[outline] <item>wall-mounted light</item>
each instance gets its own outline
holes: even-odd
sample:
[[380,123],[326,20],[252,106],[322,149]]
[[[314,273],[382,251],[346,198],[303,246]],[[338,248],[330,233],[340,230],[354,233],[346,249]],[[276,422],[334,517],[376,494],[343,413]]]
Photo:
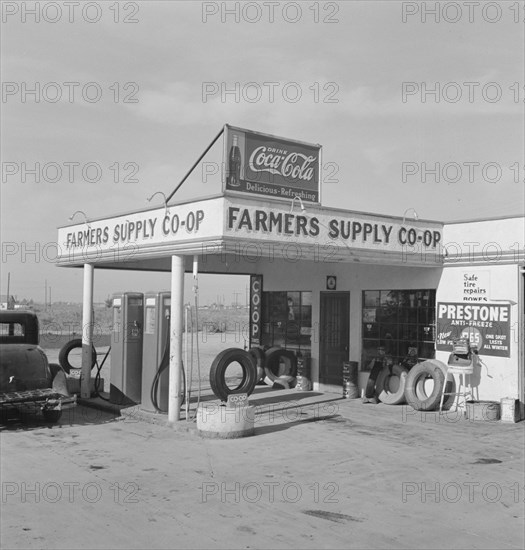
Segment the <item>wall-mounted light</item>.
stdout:
[[295,201],[296,199],[299,201],[301,210],[303,213],[305,210],[305,208],[303,203],[302,200],[299,195],[295,195],[292,200],[291,204],[290,213],[292,213],[294,208]]
[[402,222],[404,225],[406,218],[406,216],[408,212],[413,211],[413,219],[417,222],[419,218],[417,213],[415,209],[411,207],[407,209],[406,209],[403,216],[403,220]]
[[72,221],[76,215],[77,214],[82,214],[84,217],[84,221],[87,225],[90,230],[91,228],[91,226],[89,221],[84,211],[78,210],[77,210],[68,218],[70,222],[71,221]]
[[147,197],[147,202],[151,202],[152,199],[158,194],[162,195],[162,196],[164,200],[165,212],[165,216],[168,216],[169,212],[167,201],[166,197],[164,193],[160,191],[158,191],[156,192],[148,198]]

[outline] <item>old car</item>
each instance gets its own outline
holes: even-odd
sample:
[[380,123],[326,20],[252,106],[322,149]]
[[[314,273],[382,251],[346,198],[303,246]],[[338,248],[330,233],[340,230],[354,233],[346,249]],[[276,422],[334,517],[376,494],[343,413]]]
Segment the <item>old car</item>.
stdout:
[[63,408],[75,406],[77,397],[68,394],[65,371],[57,364],[50,364],[44,351],[39,345],[39,325],[37,315],[31,311],[9,310],[0,310],[0,412],[5,418],[11,410],[41,412],[47,422],[57,422],[60,418]]

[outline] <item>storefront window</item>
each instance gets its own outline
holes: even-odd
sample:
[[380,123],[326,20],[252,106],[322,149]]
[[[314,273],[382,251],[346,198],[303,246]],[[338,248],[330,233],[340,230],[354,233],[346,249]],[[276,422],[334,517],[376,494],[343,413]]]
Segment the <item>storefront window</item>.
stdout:
[[416,355],[419,360],[435,358],[435,290],[429,289],[421,290],[363,291],[362,330],[362,370],[366,371],[370,370],[372,361],[383,351],[386,356],[391,356],[394,362],[402,362],[411,354]]
[[288,292],[263,292],[262,303],[262,333],[261,344],[267,346],[281,346],[294,351],[311,352],[312,314],[312,292],[286,291]]

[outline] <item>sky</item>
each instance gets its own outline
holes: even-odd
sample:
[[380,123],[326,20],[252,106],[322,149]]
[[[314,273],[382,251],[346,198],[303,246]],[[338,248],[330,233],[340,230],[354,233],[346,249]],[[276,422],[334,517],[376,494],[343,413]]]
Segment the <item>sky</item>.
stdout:
[[[43,302],[47,283],[54,301],[82,301],[82,270],[56,267],[53,261],[57,230],[78,209],[91,219],[163,204],[159,194],[149,204],[146,199],[158,190],[169,194],[225,123],[323,146],[322,205],[399,216],[413,207],[420,218],[446,221],[524,214],[525,3],[521,2],[413,2],[381,1],[217,2],[184,1],[112,2],[2,2],[1,73],[2,77],[0,223],[2,247],[0,291],[5,295],[10,272],[10,293]],[[121,290],[169,289],[170,274],[118,273],[106,270],[95,275],[95,301]],[[245,301],[246,278],[203,276],[199,284],[202,303]],[[176,194],[174,201],[220,193],[222,187],[219,174],[204,177],[201,165]],[[207,170],[223,161],[220,140],[205,159]]]

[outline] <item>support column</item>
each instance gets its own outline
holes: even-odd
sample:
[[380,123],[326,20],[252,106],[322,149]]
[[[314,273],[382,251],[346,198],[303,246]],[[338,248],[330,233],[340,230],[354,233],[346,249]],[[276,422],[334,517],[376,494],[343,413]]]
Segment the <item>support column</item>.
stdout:
[[91,368],[94,359],[92,354],[93,344],[93,328],[94,324],[93,313],[93,295],[94,273],[94,266],[91,264],[84,264],[83,302],[82,329],[82,353],[81,376],[81,398],[90,398],[90,390]]
[[171,284],[171,307],[170,330],[169,385],[168,422],[172,423],[180,420],[180,411],[182,399],[182,386],[181,382],[182,378],[181,374],[183,366],[182,355],[184,292],[184,256],[178,255],[172,255]]

